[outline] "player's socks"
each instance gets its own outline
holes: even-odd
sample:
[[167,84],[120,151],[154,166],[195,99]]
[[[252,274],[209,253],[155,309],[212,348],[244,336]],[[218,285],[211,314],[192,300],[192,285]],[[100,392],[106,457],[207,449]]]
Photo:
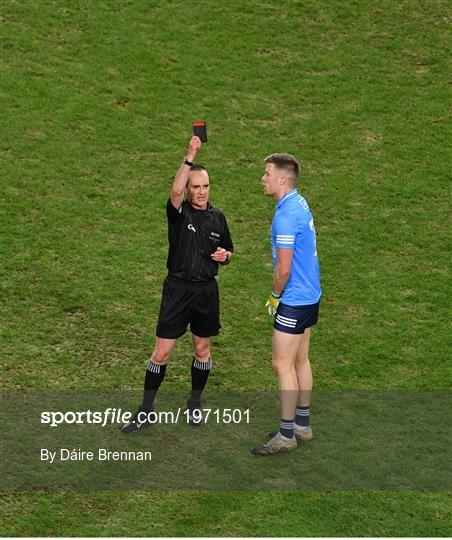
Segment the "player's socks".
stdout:
[[296,415],[295,422],[298,426],[302,427],[306,427],[310,425],[310,407],[308,406],[297,406],[296,411]]
[[144,410],[152,410],[154,402],[155,397],[160,386],[165,376],[166,370],[166,364],[157,364],[153,362],[151,357],[149,361],[145,376],[144,389],[143,401],[141,407]]
[[294,437],[294,420],[289,420],[283,419],[281,420],[280,429],[280,433],[285,437],[291,439]]
[[210,358],[208,362],[201,362],[194,356],[191,368],[192,386],[191,399],[195,401],[200,400],[201,395],[206,385],[212,366],[212,361]]

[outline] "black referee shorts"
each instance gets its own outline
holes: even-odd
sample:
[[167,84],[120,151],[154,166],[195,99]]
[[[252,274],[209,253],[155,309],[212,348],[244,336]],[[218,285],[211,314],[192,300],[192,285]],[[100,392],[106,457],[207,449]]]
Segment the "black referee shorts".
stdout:
[[218,334],[221,327],[219,319],[219,295],[217,281],[213,279],[207,282],[197,283],[183,283],[168,277],[164,280],[160,312],[155,335],[162,338],[175,339],[181,336],[186,332],[188,324],[192,333],[200,337],[210,337]]

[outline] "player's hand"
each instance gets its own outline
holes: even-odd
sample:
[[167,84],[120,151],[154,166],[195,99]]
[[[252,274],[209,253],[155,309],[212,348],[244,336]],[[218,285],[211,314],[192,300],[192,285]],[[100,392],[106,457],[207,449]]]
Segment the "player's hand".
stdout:
[[200,138],[197,136],[193,136],[190,141],[188,150],[187,157],[189,161],[193,161],[197,153],[201,147],[202,145]]
[[222,263],[224,263],[228,261],[228,252],[226,249],[219,247],[218,246],[215,252],[211,254],[211,258],[217,262]]
[[280,301],[281,295],[277,295],[272,291],[265,305],[267,307],[269,315],[273,316],[275,315]]

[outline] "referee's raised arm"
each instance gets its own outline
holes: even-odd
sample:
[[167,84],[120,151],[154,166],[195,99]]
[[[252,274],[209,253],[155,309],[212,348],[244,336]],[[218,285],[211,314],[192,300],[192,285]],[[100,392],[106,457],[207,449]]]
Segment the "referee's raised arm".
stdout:
[[174,349],[177,339],[184,335],[189,326],[192,335],[193,355],[191,359],[191,391],[186,410],[187,422],[195,427],[204,423],[201,398],[212,367],[211,337],[218,335],[221,327],[220,318],[219,290],[216,278],[219,264],[227,264],[234,249],[226,218],[223,213],[209,203],[210,181],[208,172],[202,165],[192,163],[201,147],[201,139],[194,135],[189,142],[187,153],[175,177],[166,207],[168,230],[168,253],[167,264],[168,274],[163,283],[162,297],[156,329],[156,342],[145,373],[143,399],[136,413],[122,428],[123,434],[131,434],[153,424],[149,417],[154,410],[154,399],[165,376],[167,364]]
[[182,163],[176,175],[172,186],[170,198],[171,200],[171,204],[178,210],[182,204],[184,199],[185,189],[187,185],[189,172],[197,153],[201,147],[201,141],[199,137],[193,136],[190,141],[187,154]]

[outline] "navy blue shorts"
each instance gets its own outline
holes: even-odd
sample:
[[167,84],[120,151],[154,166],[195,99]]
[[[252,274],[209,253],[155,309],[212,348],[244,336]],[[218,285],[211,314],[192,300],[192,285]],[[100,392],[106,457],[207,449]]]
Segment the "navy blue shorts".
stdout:
[[308,328],[316,324],[318,320],[319,308],[320,301],[315,304],[304,306],[290,306],[286,305],[281,302],[279,303],[275,317],[274,326],[275,329],[282,332],[292,334],[302,334]]

